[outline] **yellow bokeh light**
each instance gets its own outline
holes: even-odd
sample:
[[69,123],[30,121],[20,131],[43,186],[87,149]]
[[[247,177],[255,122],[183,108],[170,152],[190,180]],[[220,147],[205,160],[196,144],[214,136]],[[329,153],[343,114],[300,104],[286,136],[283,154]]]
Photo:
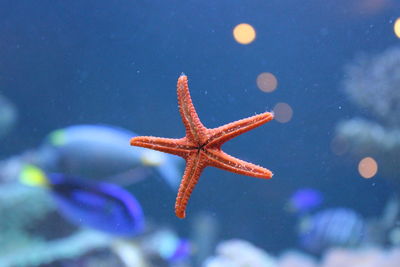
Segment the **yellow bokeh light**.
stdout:
[[399,39],[400,37],[400,18],[399,18],[395,21],[394,26],[394,30],[395,34]]
[[281,123],[285,123],[289,122],[292,118],[293,114],[293,111],[291,107],[286,103],[277,103],[273,109],[275,117],[274,115],[274,118],[275,120]]
[[233,34],[234,38],[238,43],[243,44],[248,44],[254,41],[256,34],[255,30],[251,25],[244,23],[240,24],[238,24],[233,30]]
[[373,158],[369,157],[365,157],[359,162],[358,166],[358,170],[360,174],[362,177],[367,179],[371,178],[376,175],[378,169],[378,165],[376,161]]
[[256,82],[259,89],[264,92],[271,92],[275,90],[277,86],[277,82],[278,83],[276,78],[272,73],[268,73],[266,72],[258,75],[257,78]]

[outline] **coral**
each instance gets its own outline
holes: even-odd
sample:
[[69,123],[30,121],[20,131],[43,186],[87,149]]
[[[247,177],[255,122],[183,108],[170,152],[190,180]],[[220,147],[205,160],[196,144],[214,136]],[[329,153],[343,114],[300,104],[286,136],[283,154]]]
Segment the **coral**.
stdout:
[[389,153],[393,151],[397,154],[400,153],[400,128],[388,129],[377,123],[360,118],[356,118],[339,123],[337,127],[337,131],[340,137],[347,140],[353,146],[349,149],[355,149],[354,153],[355,152],[360,153],[371,153],[371,151],[381,151],[381,153]]
[[206,260],[203,266],[206,267],[244,267],[248,266],[259,267],[278,267],[275,259],[261,249],[257,247],[246,241],[237,239],[225,241],[219,244],[216,249],[217,255]]
[[123,262],[125,266],[129,266],[148,267],[148,264],[147,264],[142,251],[140,247],[136,244],[135,243],[124,240],[117,240],[113,242],[112,241],[111,247],[112,251],[117,255],[118,255],[119,259]]
[[29,245],[29,243],[35,243],[40,241],[40,238],[31,236],[28,232],[28,228],[32,227],[35,221],[40,219],[53,209],[53,204],[46,192],[38,188],[31,188],[12,183],[10,184],[4,184],[0,185],[0,212],[1,216],[0,225],[0,255],[3,255],[18,248],[24,247]]
[[285,253],[279,257],[278,266],[281,267],[317,267],[317,263],[316,260],[309,256],[301,253],[293,251],[285,252]]
[[394,47],[373,56],[361,55],[352,63],[345,68],[345,77],[342,84],[345,92],[356,105],[366,110],[378,120],[376,122],[369,120],[357,118],[352,119],[338,123],[336,130],[336,136],[335,141],[339,140],[350,152],[358,157],[372,156],[376,159],[379,165],[379,169],[386,177],[391,179],[397,183],[400,183],[400,178],[398,175],[400,168],[398,161],[400,157],[400,51],[400,47]]
[[376,249],[371,249],[355,251],[340,249],[330,249],[326,254],[323,260],[322,265],[324,267],[346,267],[355,266],[370,267],[379,266],[378,263],[382,261],[380,251]]
[[299,251],[288,251],[276,258],[271,256],[267,253],[246,241],[240,240],[229,240],[220,243],[217,247],[217,255],[209,258],[203,263],[202,267],[246,267],[250,266],[255,267],[400,267],[400,247],[395,247],[386,249],[377,247],[370,247],[354,249],[346,248],[332,248],[326,251],[319,261],[308,255]]
[[371,248],[356,249],[334,248],[327,250],[320,262],[318,263],[307,255],[299,252],[289,252],[283,254],[278,262],[278,267],[398,267],[400,262],[400,248],[385,249],[369,247]]
[[354,62],[346,67],[346,77],[343,82],[343,87],[348,96],[359,106],[367,109],[384,123],[391,126],[400,126],[400,92],[399,88],[400,80],[400,47],[394,47],[374,56],[361,55]]
[[398,267],[400,262],[400,249],[396,248],[386,251],[381,249],[375,248],[370,248],[366,249],[354,250],[337,249],[333,249],[328,251],[325,256],[321,263],[321,267],[352,267],[356,266],[363,267]]
[[9,252],[1,256],[0,266],[37,266],[49,263],[53,261],[63,259],[76,258],[94,249],[107,247],[110,241],[110,237],[95,231],[83,230],[71,236],[58,240],[43,242],[45,241],[32,242],[27,246]]

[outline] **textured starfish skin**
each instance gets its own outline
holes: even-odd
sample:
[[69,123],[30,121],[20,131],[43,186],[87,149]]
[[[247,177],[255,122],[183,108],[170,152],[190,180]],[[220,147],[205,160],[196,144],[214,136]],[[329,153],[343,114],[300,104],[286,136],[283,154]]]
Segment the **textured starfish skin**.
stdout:
[[221,169],[239,174],[261,178],[269,179],[273,175],[271,171],[262,167],[236,158],[224,153],[221,149],[221,145],[227,141],[241,134],[251,130],[273,119],[273,113],[267,112],[227,124],[217,128],[211,129],[206,128],[201,122],[193,105],[189,91],[187,75],[182,74],[178,79],[177,86],[177,90],[179,109],[186,131],[186,136],[180,139],[164,138],[148,136],[141,136],[132,138],[130,142],[131,146],[138,146],[156,150],[180,156],[186,160],[186,167],[181,182],[176,200],[175,209],[176,216],[180,218],[184,218],[187,204],[191,194],[204,168],[208,166],[213,166]]

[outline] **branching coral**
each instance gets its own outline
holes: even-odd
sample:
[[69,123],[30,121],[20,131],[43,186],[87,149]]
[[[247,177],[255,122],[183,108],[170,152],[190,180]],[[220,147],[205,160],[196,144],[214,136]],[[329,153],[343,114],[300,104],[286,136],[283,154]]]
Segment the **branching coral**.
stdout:
[[377,117],[385,124],[393,127],[400,126],[400,47],[396,47],[387,50],[380,54],[373,56],[362,55],[351,64],[346,67],[346,77],[343,82],[343,87],[345,91],[354,102],[361,107],[368,109],[371,113]]

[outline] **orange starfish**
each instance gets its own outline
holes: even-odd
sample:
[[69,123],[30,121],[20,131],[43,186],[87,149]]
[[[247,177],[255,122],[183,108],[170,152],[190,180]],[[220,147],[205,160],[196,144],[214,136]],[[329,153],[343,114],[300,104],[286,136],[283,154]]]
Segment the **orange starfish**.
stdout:
[[267,112],[227,124],[217,128],[209,129],[203,126],[193,105],[189,91],[187,76],[183,74],[178,78],[177,86],[177,90],[179,109],[186,131],[186,136],[179,139],[153,137],[151,136],[143,136],[135,137],[130,140],[130,145],[152,149],[180,156],[186,160],[186,167],[181,182],[176,200],[175,209],[176,216],[180,218],[184,218],[187,204],[191,194],[204,168],[208,166],[213,166],[221,169],[240,174],[250,176],[269,179],[273,175],[271,171],[262,167],[233,157],[225,153],[221,149],[221,145],[227,141],[243,133],[253,129],[273,119],[273,113]]

